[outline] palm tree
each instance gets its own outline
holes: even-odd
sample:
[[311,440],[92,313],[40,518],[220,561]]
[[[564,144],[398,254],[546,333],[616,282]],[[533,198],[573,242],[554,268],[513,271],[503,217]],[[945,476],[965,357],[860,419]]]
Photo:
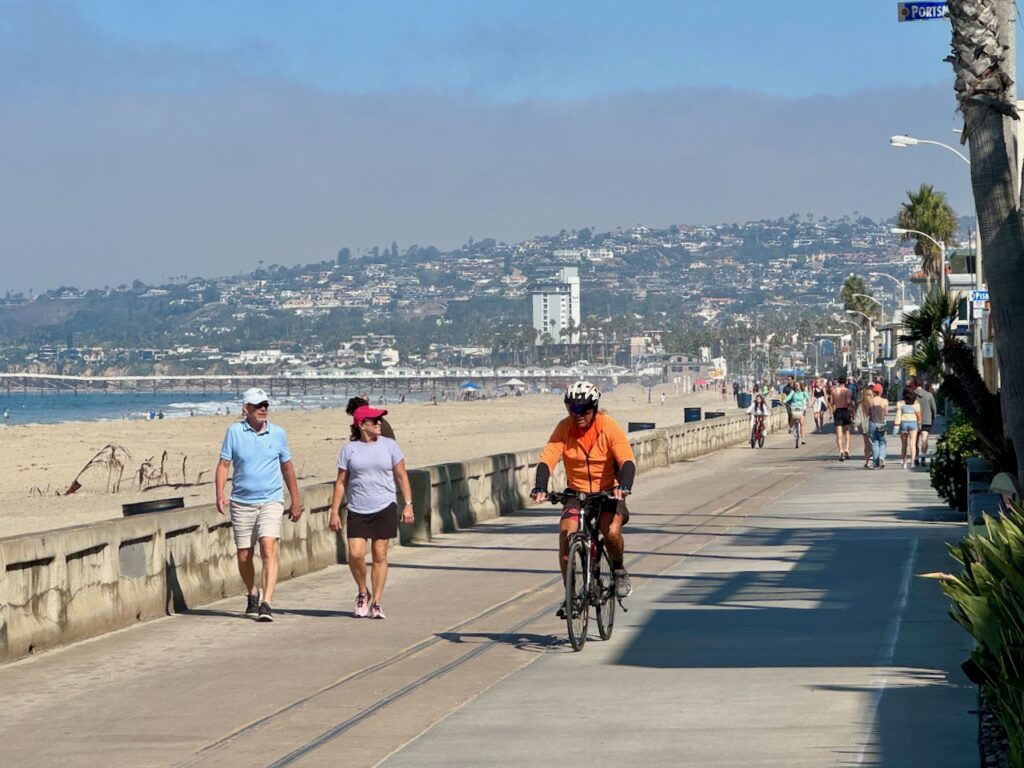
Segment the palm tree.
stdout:
[[852,273],[844,282],[840,296],[843,303],[844,309],[856,310],[872,317],[878,313],[880,304],[865,297],[872,295],[864,279]]
[[1024,259],[1024,225],[1021,202],[1014,188],[1020,169],[1015,163],[1016,152],[1007,143],[1007,137],[1016,135],[1017,107],[1014,85],[1018,74],[1007,64],[1016,60],[1007,54],[1014,38],[1015,12],[1012,0],[994,0],[984,3],[950,0],[948,6],[952,30],[952,55],[947,59],[952,63],[956,80],[954,88],[964,120],[963,140],[969,142],[972,184],[978,221],[979,238],[984,254],[984,273],[992,300],[1005,428],[1017,448],[1017,478],[1024,478],[1024,345],[1012,335],[1024,328]]
[[944,290],[936,290],[926,296],[919,309],[903,314],[903,322],[906,332],[900,336],[900,341],[915,344],[915,351],[899,361],[906,366],[913,366],[920,373],[942,380],[940,392],[951,400],[973,426],[986,455],[1002,471],[1012,471],[1016,465],[1012,445],[1005,435],[999,396],[990,392],[975,363],[973,352],[961,338],[953,333],[954,324],[966,299],[958,293],[952,294]]
[[[925,233],[941,243],[950,243],[957,230],[958,223],[954,212],[947,202],[945,193],[937,192],[931,184],[922,184],[917,192],[907,191],[908,201],[901,204],[897,216],[898,227]],[[900,235],[901,242],[916,239],[915,253],[922,258],[922,270],[925,274],[930,290],[932,279],[941,282],[945,269],[942,250],[934,243],[913,233]]]

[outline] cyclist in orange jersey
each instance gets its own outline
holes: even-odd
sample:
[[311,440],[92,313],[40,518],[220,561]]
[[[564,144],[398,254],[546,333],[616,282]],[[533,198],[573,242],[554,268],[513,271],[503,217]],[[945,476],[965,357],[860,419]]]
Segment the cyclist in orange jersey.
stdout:
[[[545,500],[550,476],[561,460],[565,467],[568,490],[588,494],[606,491],[613,493],[614,498],[606,500],[602,507],[599,523],[612,566],[617,598],[626,598],[631,592],[630,580],[623,563],[624,551],[622,527],[630,518],[624,499],[630,494],[636,471],[635,457],[625,433],[612,417],[598,411],[600,391],[588,381],[576,381],[565,390],[564,401],[568,415],[557,424],[539,459],[532,496],[535,503]],[[578,501],[567,503],[562,513],[559,534],[559,563],[564,581],[567,565],[569,536],[580,528],[580,506]],[[559,617],[564,618],[564,604],[559,610]]]

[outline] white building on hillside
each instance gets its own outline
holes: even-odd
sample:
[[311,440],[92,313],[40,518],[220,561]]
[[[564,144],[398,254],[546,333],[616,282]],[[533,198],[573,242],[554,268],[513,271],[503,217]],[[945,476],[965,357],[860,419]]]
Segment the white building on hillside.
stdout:
[[571,335],[566,332],[568,328],[578,329],[581,320],[580,307],[580,281],[577,267],[564,267],[556,275],[553,282],[537,286],[531,293],[533,326],[537,331],[536,345],[543,345],[546,333],[556,343],[579,343],[579,333],[575,330]]

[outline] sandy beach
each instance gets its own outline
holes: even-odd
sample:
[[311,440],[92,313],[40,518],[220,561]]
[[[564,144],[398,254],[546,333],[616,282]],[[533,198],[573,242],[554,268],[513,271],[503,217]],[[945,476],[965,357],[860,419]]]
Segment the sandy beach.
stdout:
[[[157,421],[76,422],[48,425],[22,425],[0,429],[0,460],[6,468],[0,481],[0,538],[121,517],[121,504],[182,495],[187,506],[214,502],[213,475],[225,429],[235,416],[198,416]],[[409,468],[541,446],[564,413],[559,395],[545,394],[462,402],[388,404],[389,416]],[[271,420],[286,429],[301,486],[335,479],[337,454],[348,435],[349,419],[341,408],[317,410],[271,410]],[[646,390],[636,385],[623,385],[602,397],[602,407],[625,428],[629,421],[655,422],[660,426],[682,423],[683,407],[700,405],[709,410],[733,411],[735,407],[731,393],[726,403],[717,393],[676,394],[672,384],[653,389],[650,405]],[[108,490],[109,469],[97,465],[80,476],[81,489],[69,496],[62,495],[89,460],[107,445],[116,445],[128,452],[119,493]],[[156,472],[165,451],[164,471],[168,485],[140,490],[135,478],[141,465],[148,460]]]

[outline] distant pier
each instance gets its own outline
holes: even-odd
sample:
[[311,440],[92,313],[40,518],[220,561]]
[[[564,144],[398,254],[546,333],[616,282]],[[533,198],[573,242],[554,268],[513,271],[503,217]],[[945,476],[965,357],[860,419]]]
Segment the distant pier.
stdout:
[[[278,374],[110,376],[102,377],[33,373],[0,373],[0,392],[7,395],[34,393],[75,396],[80,393],[123,393],[196,392],[240,395],[248,387],[260,387],[272,395],[351,395],[366,393],[438,392],[456,390],[469,381],[488,391],[508,386],[509,379],[517,379],[525,386],[547,388],[564,386],[566,381],[580,377],[577,372],[565,370],[522,372],[499,375],[495,372],[453,371],[442,374],[433,372],[398,374],[368,372],[351,375],[288,375]],[[621,372],[586,374],[597,382],[619,382],[640,380],[638,373]]]

